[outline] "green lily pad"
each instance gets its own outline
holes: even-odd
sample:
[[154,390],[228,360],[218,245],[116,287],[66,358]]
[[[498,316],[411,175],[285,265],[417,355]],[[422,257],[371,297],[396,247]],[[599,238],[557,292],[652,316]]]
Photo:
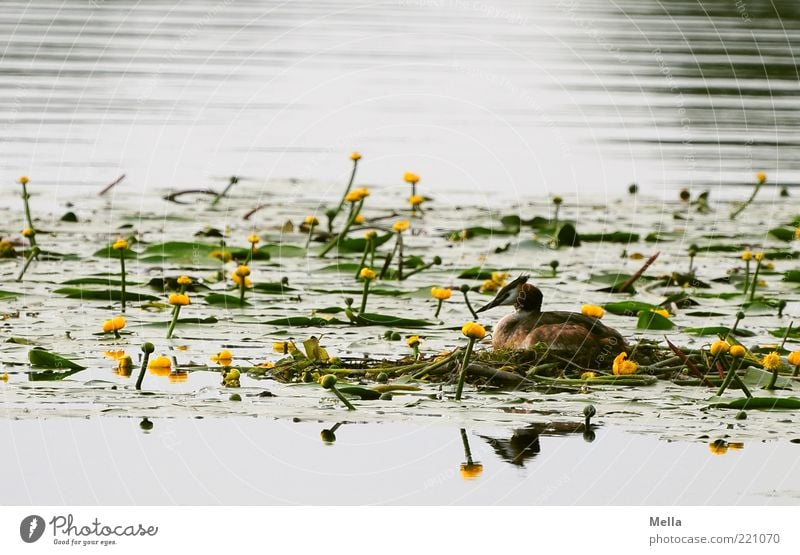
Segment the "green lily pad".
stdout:
[[246,299],[242,301],[240,300],[239,296],[229,295],[218,293],[212,293],[204,297],[204,299],[207,304],[218,305],[234,306],[238,307],[243,306],[250,306],[250,303]]
[[637,329],[656,330],[669,330],[674,328],[675,326],[674,322],[658,313],[647,310],[643,310],[638,313]]
[[[367,243],[366,238],[346,238],[339,242],[339,252],[357,252],[361,253],[365,250]],[[380,246],[384,244],[394,237],[394,233],[389,233],[377,236],[373,240],[376,247]]]
[[585,242],[626,243],[638,242],[640,238],[640,235],[636,233],[626,232],[621,232],[613,232],[590,234],[583,233],[580,235],[580,239]]
[[65,371],[56,371],[48,370],[36,372],[28,372],[29,381],[35,382],[48,381],[60,381],[81,371],[83,369],[73,369]]
[[350,324],[347,322],[334,318],[328,319],[317,317],[295,316],[297,317],[290,317],[280,318],[264,322],[263,324],[284,327],[324,327],[330,325]]
[[[117,302],[122,300],[122,292],[118,289],[111,289],[103,290],[87,289],[79,287],[66,287],[53,290],[55,294],[63,295],[69,298],[73,298],[85,300],[91,300],[111,302]],[[159,300],[157,296],[126,290],[124,297],[126,301],[136,302],[151,301]]]
[[726,403],[715,403],[710,406],[714,408],[722,408],[742,410],[768,410],[772,409],[779,410],[800,410],[800,399],[793,397],[745,397]]
[[412,328],[430,326],[435,323],[424,320],[403,318],[390,315],[370,313],[358,314],[358,320],[361,325],[367,325],[388,326],[402,328]]
[[628,316],[638,316],[641,311],[648,311],[652,308],[658,308],[654,305],[639,301],[621,301],[604,304],[603,308],[607,311],[613,314]]
[[37,347],[35,347],[29,351],[28,356],[30,362],[32,366],[54,369],[82,370],[86,368],[62,356]]
[[795,238],[795,233],[794,229],[790,229],[782,227],[778,227],[772,229],[768,232],[771,236],[779,240],[787,242],[792,242]]
[[[731,328],[723,326],[709,326],[705,327],[696,327],[684,328],[684,331],[693,335],[706,336],[712,335],[719,336],[728,336],[731,332]],[[739,327],[734,333],[733,335],[743,337],[752,337],[756,335],[755,333],[749,330]]]
[[7,298],[12,298],[16,297],[20,294],[19,293],[8,291],[4,291],[0,290],[0,299]]

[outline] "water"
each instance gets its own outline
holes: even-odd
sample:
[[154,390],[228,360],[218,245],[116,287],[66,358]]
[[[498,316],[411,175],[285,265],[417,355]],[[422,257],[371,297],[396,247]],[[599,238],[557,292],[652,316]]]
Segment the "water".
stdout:
[[539,436],[509,429],[480,427],[463,431],[475,465],[482,465],[470,480],[461,475],[466,458],[460,429],[446,424],[415,426],[407,424],[343,424],[335,431],[335,443],[324,443],[319,434],[335,422],[298,422],[248,418],[206,419],[154,419],[152,431],[142,431],[135,419],[108,419],[103,420],[63,419],[0,423],[0,441],[16,448],[0,465],[3,475],[2,497],[5,504],[68,505],[98,504],[105,505],[215,504],[242,505],[306,504],[413,504],[618,505],[796,504],[800,491],[795,444],[747,442],[742,449],[714,456],[705,444],[669,443],[611,428],[599,428],[593,442],[545,433]]
[[634,180],[654,194],[683,185],[724,186],[751,182],[753,171],[767,169],[772,181],[790,184],[798,180],[796,103],[798,73],[795,62],[800,15],[793,0],[734,2],[730,0],[702,1],[515,1],[407,0],[363,4],[347,0],[286,2],[242,0],[155,2],[65,0],[56,2],[4,2],[0,8],[0,76],[1,174],[6,181],[30,173],[42,184],[96,189],[125,172],[129,189],[219,185],[231,173],[253,178],[262,190],[275,190],[272,179],[342,180],[348,171],[345,155],[354,149],[364,152],[361,177],[365,183],[399,184],[402,173],[411,168],[434,188],[515,196],[556,191],[594,194],[619,191]]

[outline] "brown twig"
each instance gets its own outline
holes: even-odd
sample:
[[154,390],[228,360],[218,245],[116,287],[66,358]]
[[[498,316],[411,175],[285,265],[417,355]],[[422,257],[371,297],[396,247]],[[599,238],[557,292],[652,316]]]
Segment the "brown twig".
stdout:
[[180,204],[189,204],[184,202],[180,202],[176,199],[180,196],[187,194],[198,194],[213,195],[217,195],[217,192],[209,189],[193,189],[189,190],[178,191],[164,196],[163,199],[168,201],[173,202]]
[[110,183],[97,194],[100,196],[102,196],[122,181],[123,181],[126,176],[126,174],[122,174],[122,175],[117,178],[117,179]]
[[624,292],[640,278],[643,274],[649,267],[658,257],[660,255],[660,251],[656,251],[643,265],[640,269],[629,278],[621,287],[616,289],[620,292]]
[[665,336],[665,340],[672,351],[680,358],[683,363],[695,376],[699,378],[704,385],[711,386],[706,377],[705,376],[682,350],[676,346]]

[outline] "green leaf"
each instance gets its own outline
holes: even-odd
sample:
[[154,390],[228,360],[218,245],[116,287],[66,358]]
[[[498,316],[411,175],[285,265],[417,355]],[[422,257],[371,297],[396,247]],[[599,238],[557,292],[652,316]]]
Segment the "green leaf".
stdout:
[[559,229],[557,235],[557,242],[558,246],[564,246],[579,247],[583,236],[579,235],[574,225],[570,223],[564,223]]
[[789,242],[793,241],[795,237],[795,233],[794,229],[789,229],[781,227],[770,229],[768,233],[772,236],[782,241]]
[[32,366],[55,369],[63,368],[73,370],[81,370],[86,368],[62,356],[37,347],[35,347],[29,351],[28,356],[30,362]]
[[[786,334],[788,328],[784,327],[768,331],[773,336],[783,338]],[[792,327],[787,337],[794,339],[800,339],[800,327]]]
[[16,297],[20,294],[19,293],[7,291],[4,291],[0,290],[0,299],[7,298],[12,298]]
[[496,272],[502,272],[503,270],[494,268],[478,267],[473,267],[462,271],[458,276],[459,279],[487,280],[492,278],[492,274]]
[[[121,286],[121,279],[113,279],[109,277],[85,277],[83,278],[78,278],[72,279],[62,282],[63,285],[103,285],[109,287],[117,287]],[[130,286],[141,285],[136,283],[126,280],[126,285]]]
[[448,240],[455,241],[459,241],[481,236],[505,236],[518,234],[519,230],[515,228],[489,228],[482,226],[472,226],[460,230],[449,232],[445,236]]
[[627,232],[614,232],[591,234],[587,234],[583,233],[580,235],[580,239],[585,242],[595,242],[618,243],[625,243],[638,242],[640,238],[639,234]]
[[218,293],[211,293],[204,298],[206,303],[216,305],[220,304],[222,305],[239,307],[244,306],[250,306],[250,304],[247,300],[241,301],[238,296],[229,295]]
[[284,327],[324,327],[330,325],[348,324],[350,323],[334,318],[328,319],[316,317],[294,316],[296,317],[291,317],[279,318],[265,322],[263,324]]
[[135,259],[140,255],[137,252],[127,248],[126,249],[114,250],[112,247],[112,243],[94,253],[93,256],[106,259],[120,259],[123,252],[126,260]]
[[[362,253],[365,249],[368,241],[364,238],[344,238],[339,244],[339,252],[357,252]],[[394,233],[389,233],[377,236],[373,241],[374,241],[376,248],[384,244],[394,237]]]
[[503,226],[507,228],[518,229],[523,226],[539,229],[544,229],[552,226],[551,220],[539,216],[529,219],[523,219],[516,215],[508,215],[500,218],[500,221]]
[[[213,316],[203,318],[197,317],[181,318],[177,319],[177,324],[194,324],[198,325],[207,324],[213,324],[218,323],[218,319]],[[155,327],[168,326],[171,321],[164,321],[162,322],[152,322],[142,325],[150,327]]]
[[[723,326],[709,326],[705,327],[698,327],[686,328],[682,331],[695,335],[704,336],[712,335],[721,336],[728,336],[731,332],[731,328]],[[739,327],[733,335],[743,337],[751,337],[756,335],[755,333],[749,330]]]
[[[91,300],[111,302],[116,301],[121,301],[122,297],[121,291],[117,289],[100,290],[86,289],[79,287],[67,287],[54,290],[55,294],[63,295],[69,298],[75,298],[85,300]],[[134,302],[151,301],[158,300],[158,298],[152,295],[130,291],[126,291],[125,296],[125,300]]]
[[53,371],[49,370],[36,372],[28,372],[29,381],[35,382],[44,381],[60,381],[82,370],[83,369],[71,369],[73,370],[61,371]]
[[785,272],[783,277],[783,281],[792,282],[800,282],[800,270],[790,270]]
[[286,294],[297,290],[296,289],[283,284],[282,282],[259,282],[253,285],[253,290],[263,293],[274,294]]
[[603,308],[607,311],[613,314],[628,316],[638,316],[641,311],[648,311],[652,308],[658,308],[654,305],[638,301],[621,301],[604,304]]
[[674,328],[675,324],[670,319],[665,317],[658,313],[647,310],[643,310],[639,312],[637,324],[637,329],[656,330],[669,330]]
[[726,403],[715,403],[710,406],[714,408],[722,408],[742,410],[762,410],[767,409],[800,410],[800,399],[793,397],[745,397]]
[[412,328],[430,326],[435,323],[424,320],[402,318],[390,315],[370,313],[358,314],[358,320],[361,325],[369,325],[386,326],[402,328]]
[[[754,388],[762,388],[768,385],[772,377],[772,372],[766,371],[762,369],[753,367],[748,367],[741,379],[747,386]],[[779,375],[775,384],[777,388],[784,388],[791,387],[792,380],[786,378]]]
[[358,397],[363,400],[375,400],[380,398],[381,393],[377,391],[357,386],[336,386],[340,393],[347,395]]

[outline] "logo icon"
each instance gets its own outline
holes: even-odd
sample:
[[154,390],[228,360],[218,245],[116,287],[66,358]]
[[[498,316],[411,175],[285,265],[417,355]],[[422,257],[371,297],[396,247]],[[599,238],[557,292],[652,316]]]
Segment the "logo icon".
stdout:
[[31,515],[22,519],[20,526],[20,535],[22,540],[27,543],[33,543],[40,539],[45,530],[45,522],[42,516],[36,515]]

